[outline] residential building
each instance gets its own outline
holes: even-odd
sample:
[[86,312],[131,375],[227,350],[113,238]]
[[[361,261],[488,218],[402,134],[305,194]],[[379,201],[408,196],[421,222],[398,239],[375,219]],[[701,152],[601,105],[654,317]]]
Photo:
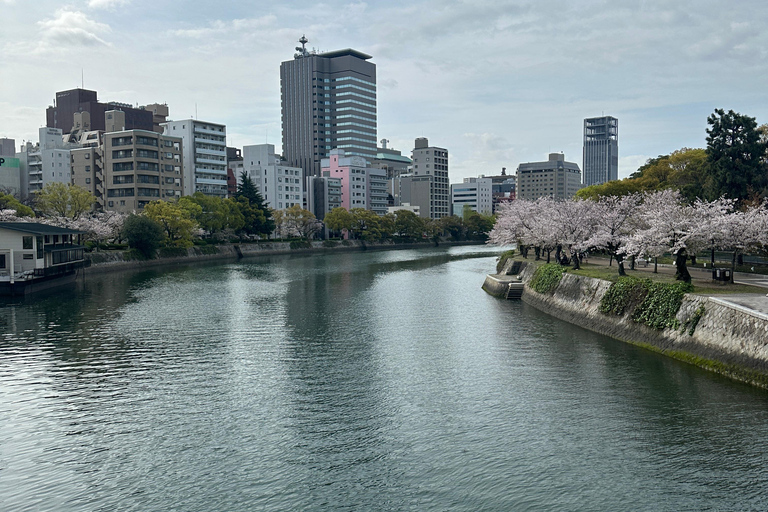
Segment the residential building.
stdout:
[[192,119],[176,121],[169,121],[162,124],[166,136],[182,138],[184,179],[182,195],[191,195],[198,191],[210,196],[227,197],[228,191],[227,174],[226,125]]
[[517,170],[517,199],[534,200],[540,197],[553,197],[557,199],[565,199],[572,198],[581,187],[581,173],[577,164],[565,161],[563,153],[550,153],[547,161],[541,162],[521,163]]
[[[311,176],[307,178],[307,209],[314,214],[316,218],[322,221],[327,213],[336,208],[341,206],[341,197],[342,183],[340,178],[333,178],[329,176],[325,176],[319,177]],[[330,170],[325,172],[330,174]]]
[[28,142],[21,148],[21,152],[16,155],[20,161],[20,193],[23,198],[29,197],[49,183],[62,183],[67,184],[71,183],[70,152],[74,145],[64,142],[62,129],[41,127],[39,131],[39,142],[35,144]]
[[361,157],[371,160],[376,157],[376,66],[370,60],[371,56],[356,50],[348,49],[320,53],[306,50],[307,39],[302,37],[293,60],[283,62],[280,67],[283,156],[289,165],[302,168],[307,175],[321,176],[321,160],[328,158],[332,149],[344,149],[347,155]]
[[[105,112],[118,109],[125,112],[125,129],[141,129],[151,131],[155,130],[155,112],[144,107],[136,108],[127,103],[115,102],[102,103],[98,101],[97,92],[79,88],[57,92],[53,105],[48,107],[46,112],[47,122],[47,127],[61,129],[63,133],[70,133],[75,125],[74,115],[79,112],[89,112],[93,123],[90,129],[95,130],[105,130]],[[160,107],[156,103],[148,107]]]
[[427,138],[417,138],[412,153],[412,166],[408,175],[402,175],[395,179],[394,189],[396,204],[408,203],[415,206],[419,206],[421,217],[425,218],[438,219],[449,215],[450,189],[448,175],[448,149],[430,146]]
[[243,168],[249,177],[251,177],[258,188],[266,204],[275,209],[284,209],[296,205],[303,207],[305,191],[304,186],[304,174],[301,168],[288,165],[275,152],[274,144],[261,144],[259,145],[244,146],[242,150],[243,162]]
[[355,208],[369,209],[382,216],[387,213],[386,170],[370,168],[366,159],[360,156],[347,156],[343,149],[335,149],[330,152],[329,157],[322,160],[321,164],[324,176],[339,179],[341,184],[341,206],[348,210]]
[[453,215],[462,216],[464,212],[464,208],[468,207],[473,211],[486,215],[491,215],[493,212],[492,178],[481,177],[476,178],[472,177],[468,178],[464,178],[463,183],[451,185],[451,202]]
[[618,119],[610,116],[584,119],[584,137],[583,156],[584,186],[599,184],[618,179]]
[[228,195],[232,198],[236,193],[239,178],[244,168],[242,153],[241,149],[232,147],[226,147],[227,157],[227,175]]
[[184,166],[182,159],[183,143],[181,137],[173,137],[146,130],[122,130],[124,111],[106,111],[106,126],[116,130],[104,133],[101,146],[72,149],[72,182],[90,191],[97,197],[97,207],[108,211],[129,212],[142,210],[147,203],[156,200],[173,200],[181,197],[183,188]]

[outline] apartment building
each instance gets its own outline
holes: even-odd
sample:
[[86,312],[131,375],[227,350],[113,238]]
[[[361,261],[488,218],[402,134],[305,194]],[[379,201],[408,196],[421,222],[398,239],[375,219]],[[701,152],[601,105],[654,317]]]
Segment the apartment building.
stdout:
[[162,123],[165,136],[182,138],[184,179],[182,195],[191,195],[198,191],[210,196],[227,197],[228,193],[227,172],[226,125],[192,119]]

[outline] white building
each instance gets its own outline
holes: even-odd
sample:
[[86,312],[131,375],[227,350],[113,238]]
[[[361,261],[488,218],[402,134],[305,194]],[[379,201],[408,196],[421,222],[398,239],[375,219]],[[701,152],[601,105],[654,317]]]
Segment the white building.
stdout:
[[469,206],[470,210],[486,215],[492,215],[493,211],[493,195],[492,191],[493,183],[492,179],[481,176],[477,178],[464,178],[463,183],[451,185],[451,202],[453,215],[462,216],[465,206]]
[[227,163],[226,140],[226,126],[224,125],[191,119],[177,121],[171,121],[161,124],[164,128],[164,135],[182,138],[184,178],[182,195],[190,195],[198,191],[207,195],[227,197]]
[[73,146],[63,141],[63,133],[61,129],[44,127],[39,129],[39,143],[35,144],[28,142],[21,148],[21,152],[17,154],[20,166],[20,175],[21,195],[25,198],[30,196],[50,183],[62,183],[67,184],[71,183],[70,150]]
[[581,171],[576,163],[565,161],[563,153],[550,153],[547,161],[541,162],[521,163],[517,170],[517,199],[534,200],[540,197],[553,197],[557,199],[571,199],[581,187]]
[[261,144],[259,145],[244,146],[242,150],[243,162],[243,169],[257,186],[265,201],[271,208],[281,210],[296,205],[303,207],[305,190],[304,185],[304,175],[301,168],[289,166],[275,154],[274,144]]

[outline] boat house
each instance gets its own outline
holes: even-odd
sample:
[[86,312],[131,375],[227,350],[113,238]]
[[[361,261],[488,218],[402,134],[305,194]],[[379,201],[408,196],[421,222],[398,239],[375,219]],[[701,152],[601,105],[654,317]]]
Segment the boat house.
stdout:
[[56,227],[38,223],[24,222],[0,222],[0,295],[20,295],[73,281],[78,269],[85,265],[84,246],[80,244],[83,232],[77,230]]

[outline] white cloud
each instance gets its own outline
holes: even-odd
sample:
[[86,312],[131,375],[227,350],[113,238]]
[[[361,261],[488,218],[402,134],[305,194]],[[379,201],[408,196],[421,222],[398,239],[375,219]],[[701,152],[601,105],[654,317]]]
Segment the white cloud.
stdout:
[[110,10],[120,6],[126,5],[130,3],[130,0],[88,0],[88,7],[95,9],[108,9]]
[[111,45],[100,36],[111,31],[109,25],[92,20],[85,14],[79,11],[64,9],[57,10],[54,18],[38,22],[40,28],[41,36],[38,51],[79,47],[109,46]]

